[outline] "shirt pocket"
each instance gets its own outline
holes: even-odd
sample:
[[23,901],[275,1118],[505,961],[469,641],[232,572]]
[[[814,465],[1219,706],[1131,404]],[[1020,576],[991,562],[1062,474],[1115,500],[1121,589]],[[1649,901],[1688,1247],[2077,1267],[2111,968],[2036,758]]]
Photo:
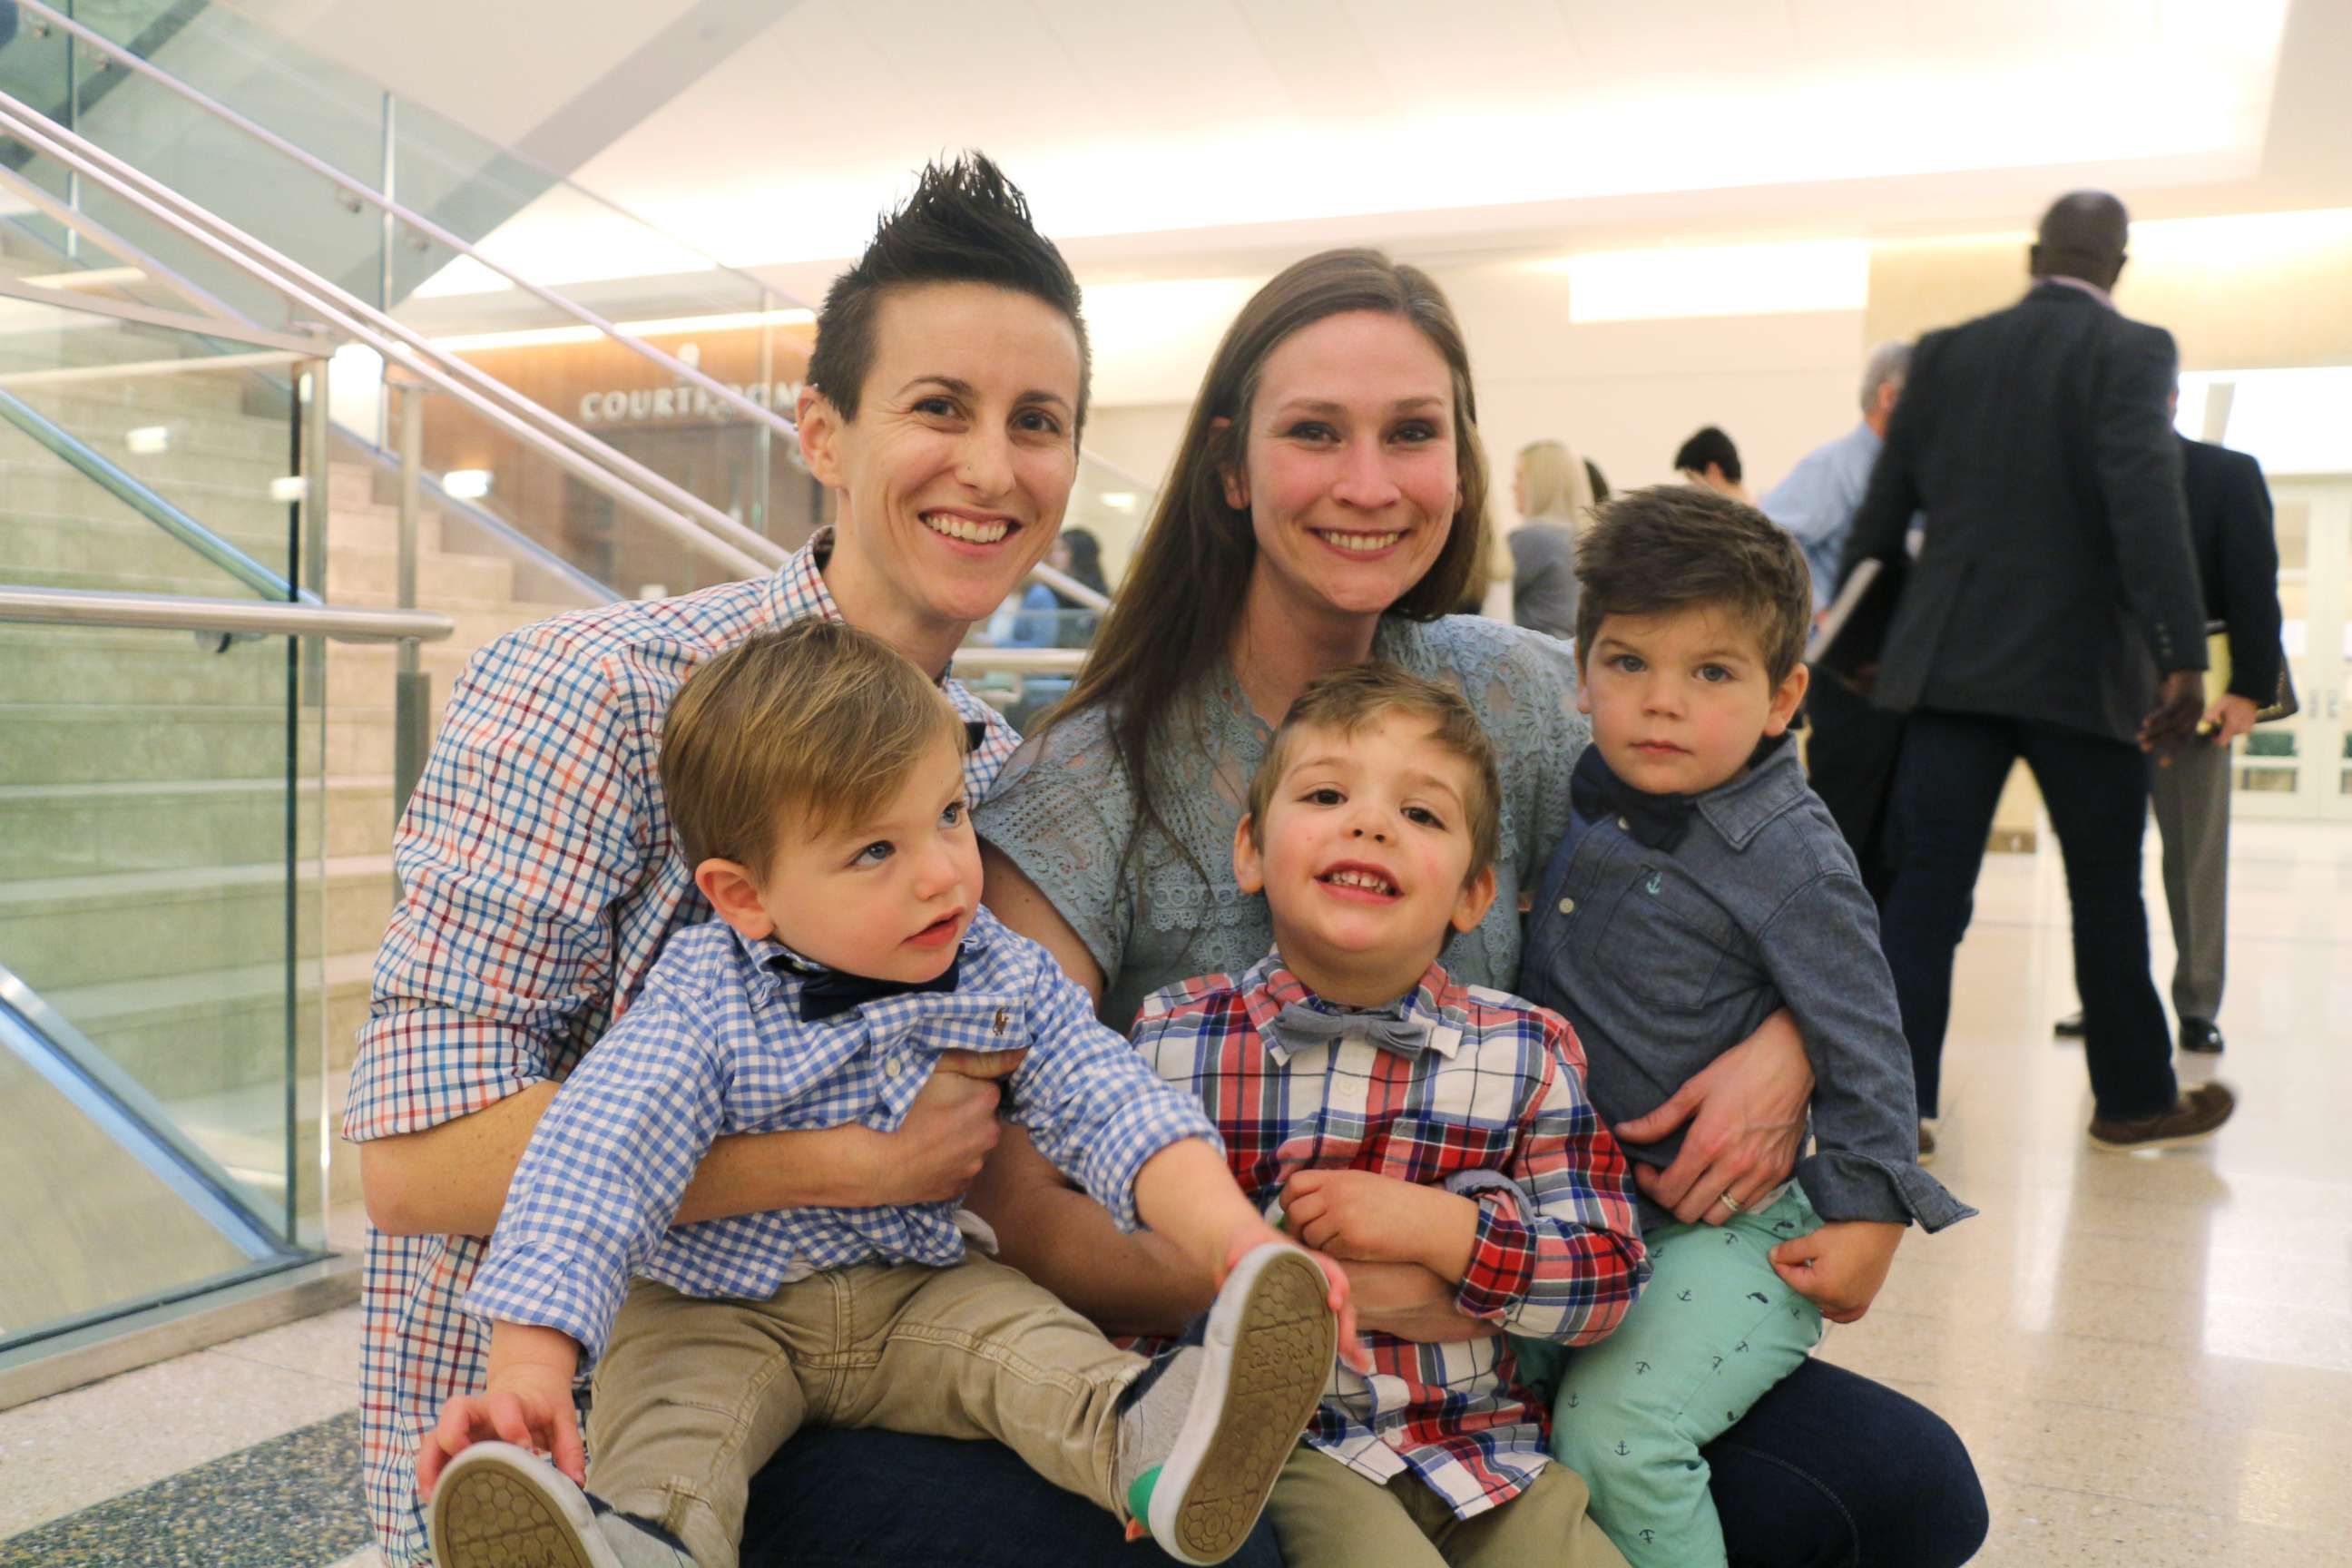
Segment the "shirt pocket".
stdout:
[[1660,1008],[1696,1013],[1721,997],[1732,931],[1721,910],[1671,868],[1638,867],[1614,905],[1601,945],[1603,960],[1631,994]]

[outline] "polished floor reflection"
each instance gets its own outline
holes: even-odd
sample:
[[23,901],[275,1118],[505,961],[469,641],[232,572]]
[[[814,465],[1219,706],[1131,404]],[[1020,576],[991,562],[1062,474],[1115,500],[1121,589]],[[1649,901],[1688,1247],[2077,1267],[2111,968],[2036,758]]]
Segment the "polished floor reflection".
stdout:
[[[1832,1331],[1824,1355],[1907,1391],[1951,1418],[1969,1442],[1993,1504],[1984,1564],[2244,1568],[2352,1563],[2352,827],[2240,823],[2233,850],[2232,939],[2221,1072],[2242,1091],[2242,1112],[2208,1149],[2125,1156],[2094,1152],[2083,1139],[2090,1110],[2079,1049],[2053,1040],[2048,1025],[2074,1006],[2063,884],[2054,852],[1989,858],[1960,963],[1938,1172],[1983,1217],[1906,1245],[1877,1307],[1863,1323]],[[0,1415],[0,1539],[23,1533],[321,1422],[352,1405],[357,1316],[352,1309]],[[2150,896],[2159,967],[2170,963],[2150,840]],[[161,1518],[125,1525],[151,1543],[185,1524]],[[320,1568],[344,1553],[323,1543],[310,1560],[279,1568]]]
[[[1984,1214],[1937,1238],[1912,1238],[1871,1317],[1831,1334],[1825,1356],[1900,1387],[1948,1415],[1969,1443],[1992,1502],[1993,1531],[1981,1563],[2188,1565],[2208,1568],[2352,1563],[2352,828],[2241,822],[2233,844],[2225,1057],[2179,1058],[2183,1077],[2222,1076],[2241,1091],[2242,1109],[2207,1149],[2117,1156],[2087,1146],[2088,1093],[2079,1048],[2053,1040],[2049,1023],[2074,1007],[2063,879],[2054,853],[1989,857],[1957,978],[1937,1174]],[[2148,897],[2159,975],[2172,955],[2150,837]]]

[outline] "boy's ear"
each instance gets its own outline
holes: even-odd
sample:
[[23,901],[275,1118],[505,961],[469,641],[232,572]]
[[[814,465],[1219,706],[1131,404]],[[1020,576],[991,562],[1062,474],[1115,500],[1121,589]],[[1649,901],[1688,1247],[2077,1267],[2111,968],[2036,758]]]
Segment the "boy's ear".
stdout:
[[695,868],[694,882],[718,915],[747,940],[761,940],[772,936],[776,929],[761,904],[758,887],[744,866],[733,861],[714,858],[703,860]]
[[1800,661],[1776,689],[1769,709],[1764,732],[1767,737],[1778,737],[1785,733],[1809,686],[1809,668]]
[[1254,895],[1263,891],[1265,881],[1262,857],[1253,836],[1254,817],[1245,812],[1236,826],[1233,854],[1236,884],[1244,894]]
[[1451,923],[1456,932],[1466,932],[1475,928],[1488,912],[1496,893],[1496,874],[1492,865],[1483,868],[1461,890],[1457,897]]
[[841,484],[841,466],[837,445],[840,429],[846,421],[826,397],[814,387],[804,385],[795,404],[795,421],[802,450],[811,474],[821,483],[838,489]]

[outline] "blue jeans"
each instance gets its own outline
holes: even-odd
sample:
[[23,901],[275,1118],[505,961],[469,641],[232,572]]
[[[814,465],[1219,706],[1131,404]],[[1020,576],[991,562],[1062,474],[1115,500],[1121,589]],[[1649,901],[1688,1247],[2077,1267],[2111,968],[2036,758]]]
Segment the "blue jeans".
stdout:
[[[1964,1447],[1942,1419],[1903,1395],[1819,1361],[1807,1361],[1705,1451],[1733,1568],[1957,1568],[1976,1552],[1987,1531],[1986,1502]],[[744,1568],[893,1568],[918,1563],[946,1568],[1165,1568],[1172,1560],[1147,1546],[1124,1546],[1118,1528],[1101,1508],[1038,1479],[1002,1446],[866,1430],[814,1429],[800,1433],[753,1482],[742,1557]],[[1280,1568],[1271,1528],[1264,1521],[1233,1563],[1239,1568]]]

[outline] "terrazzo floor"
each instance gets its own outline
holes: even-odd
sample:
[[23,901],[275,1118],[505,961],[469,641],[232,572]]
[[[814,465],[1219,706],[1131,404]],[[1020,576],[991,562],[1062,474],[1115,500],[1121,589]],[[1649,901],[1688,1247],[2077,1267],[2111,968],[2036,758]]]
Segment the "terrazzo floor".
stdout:
[[[2219,1069],[2242,1094],[2241,1113],[2209,1149],[2123,1157],[2095,1153],[2082,1140],[2090,1110],[2079,1049],[2052,1040],[2049,1022],[2074,1006],[2063,878],[2054,852],[1989,858],[1958,980],[1937,1174],[1984,1215],[1937,1237],[1912,1237],[1869,1319],[1831,1333],[1823,1355],[1906,1391],[1946,1415],[1968,1440],[1991,1500],[1993,1529],[1979,1564],[2220,1568],[2352,1563],[2352,827],[2240,822],[2234,846],[2227,1052]],[[0,1568],[184,1563],[210,1568],[371,1568],[349,1470],[358,1315],[349,1308],[0,1414]],[[2159,974],[2171,960],[2149,840],[2150,898]]]

